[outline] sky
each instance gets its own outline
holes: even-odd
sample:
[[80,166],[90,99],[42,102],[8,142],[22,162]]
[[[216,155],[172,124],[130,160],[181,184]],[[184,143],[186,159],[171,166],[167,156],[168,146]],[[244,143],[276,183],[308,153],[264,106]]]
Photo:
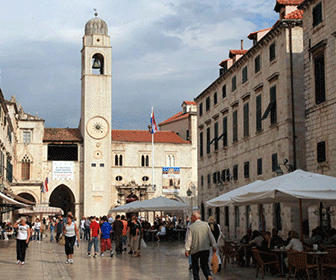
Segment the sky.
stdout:
[[23,107],[25,112],[39,116],[46,120],[46,127],[78,127],[80,116],[81,76],[80,53],[85,24],[93,15],[93,9],[96,8],[100,17],[108,23],[112,47],[112,129],[146,129],[149,123],[151,109],[153,105],[157,122],[161,122],[178,112],[183,101],[193,99],[218,77],[219,69],[218,63],[227,58],[229,49],[240,49],[240,39],[244,39],[245,48],[252,46],[246,36],[250,33],[273,25],[278,16],[274,11],[275,0],[102,0],[64,0],[32,1],[12,0],[2,2],[0,21],[0,86],[7,100],[13,95]]

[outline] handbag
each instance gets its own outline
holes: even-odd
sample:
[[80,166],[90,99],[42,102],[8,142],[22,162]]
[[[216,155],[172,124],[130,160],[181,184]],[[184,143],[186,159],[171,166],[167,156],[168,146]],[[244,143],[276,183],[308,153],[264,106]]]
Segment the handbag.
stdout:
[[219,264],[218,257],[216,253],[217,252],[214,252],[211,260],[211,267],[214,274],[216,274],[218,270]]
[[59,240],[59,245],[64,246],[65,246],[65,237],[63,234]]

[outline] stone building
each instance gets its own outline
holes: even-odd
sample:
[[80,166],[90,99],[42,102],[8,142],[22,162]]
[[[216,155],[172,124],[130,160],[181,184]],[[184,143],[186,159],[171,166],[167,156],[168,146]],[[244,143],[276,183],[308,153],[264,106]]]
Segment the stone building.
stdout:
[[248,38],[253,41],[253,46],[248,50],[241,49],[229,51],[229,58],[220,63],[220,76],[195,98],[198,108],[198,199],[203,218],[214,215],[230,237],[240,237],[249,227],[261,229],[265,220],[266,231],[276,227],[285,235],[289,229],[296,229],[298,216],[289,208],[279,204],[241,207],[210,208],[205,205],[206,201],[228,191],[259,179],[268,179],[296,168],[305,168],[304,119],[303,64],[302,12],[296,9],[300,1],[286,1],[278,0],[274,10],[279,13],[279,19],[272,27],[249,34]]
[[[299,7],[304,13],[303,17],[304,49],[304,79],[306,122],[306,166],[308,171],[334,176],[336,176],[336,81],[335,77],[336,61],[336,1],[330,0],[321,0],[311,1],[305,0]],[[315,222],[314,226],[318,224],[318,217],[312,214],[311,218],[315,217]],[[332,216],[334,220],[333,224],[336,225],[336,218]],[[330,219],[330,216],[326,218]]]
[[[7,155],[4,160],[10,169],[13,164],[13,175],[15,179],[10,182],[10,187],[14,194],[39,204],[60,207],[66,212],[71,211],[77,216],[106,215],[112,207],[138,199],[146,199],[162,195],[187,202],[187,189],[197,186],[196,135],[196,107],[191,108],[188,101],[185,102],[189,114],[193,115],[192,120],[177,127],[164,127],[154,135],[154,161],[152,157],[152,138],[149,130],[113,130],[111,124],[112,108],[111,104],[112,96],[111,86],[112,82],[111,71],[112,63],[110,39],[107,24],[97,16],[87,22],[83,39],[83,47],[81,51],[82,67],[81,117],[78,128],[45,128],[45,123],[42,118],[25,113],[15,99],[8,101],[3,100],[3,109],[6,113],[1,114],[2,118],[10,114],[13,125],[7,121],[3,130],[0,129],[0,140],[2,132]],[[154,177],[151,171],[154,162]],[[189,137],[183,134],[188,130]],[[12,139],[12,144],[6,143]],[[10,132],[11,138],[6,134]]]

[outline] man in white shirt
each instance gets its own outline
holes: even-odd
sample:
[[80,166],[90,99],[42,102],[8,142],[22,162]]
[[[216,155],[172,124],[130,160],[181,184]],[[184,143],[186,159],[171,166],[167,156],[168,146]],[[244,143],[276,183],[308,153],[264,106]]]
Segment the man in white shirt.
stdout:
[[213,252],[216,252],[216,242],[208,223],[201,221],[201,216],[199,211],[194,211],[191,217],[192,224],[188,228],[186,236],[185,249],[185,254],[187,257],[191,254],[193,276],[194,280],[199,280],[199,266],[198,262],[200,261],[201,268],[206,279],[211,280],[213,279],[210,271],[208,262],[210,251],[210,247],[212,247]]

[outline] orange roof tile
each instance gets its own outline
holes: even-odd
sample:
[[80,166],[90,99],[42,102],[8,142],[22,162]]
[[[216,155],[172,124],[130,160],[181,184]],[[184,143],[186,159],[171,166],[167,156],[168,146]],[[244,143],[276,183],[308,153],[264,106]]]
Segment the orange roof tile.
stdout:
[[219,63],[219,66],[224,67],[223,65],[228,61],[231,59],[226,59],[222,61]]
[[229,57],[232,58],[234,57],[232,56],[239,55],[243,55],[248,51],[246,50],[230,50],[229,53]]
[[249,39],[253,39],[255,35],[256,36],[259,32],[262,32],[267,31],[272,29],[270,28],[264,28],[266,29],[259,30],[249,34],[248,37]]
[[80,130],[77,128],[45,128],[44,130],[44,134],[43,141],[47,142],[51,141],[56,142],[80,142],[83,140],[81,134]]
[[302,3],[304,1],[302,0],[277,0],[274,9],[277,12],[279,12],[281,7],[284,6],[289,5],[296,6]]
[[[151,143],[152,139],[152,137],[151,133],[147,130],[112,130],[112,141],[129,142],[146,142]],[[184,144],[189,144],[190,142],[183,139],[177,134],[175,132],[169,131],[159,131],[154,134],[154,142],[157,143],[161,143]]]
[[303,14],[304,14],[303,10],[296,10],[290,13],[285,16],[285,19],[301,19],[303,18]]
[[189,117],[189,113],[186,113],[180,112],[178,113],[164,121],[160,123],[159,122],[159,126],[167,124],[175,121],[184,119]]
[[185,103],[187,105],[196,105],[196,102],[192,101],[184,101],[183,104]]

